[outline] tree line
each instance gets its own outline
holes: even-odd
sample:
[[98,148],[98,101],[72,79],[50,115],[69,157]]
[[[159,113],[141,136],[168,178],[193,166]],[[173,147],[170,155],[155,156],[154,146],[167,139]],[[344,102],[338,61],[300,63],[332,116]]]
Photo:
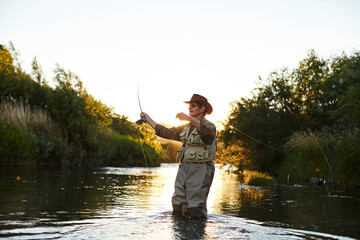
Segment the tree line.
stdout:
[[[0,45],[0,165],[57,165],[106,166],[160,166],[162,147],[154,138],[154,133],[144,126],[140,128],[129,121],[127,117],[114,113],[113,109],[96,99],[87,92],[78,76],[71,71],[67,71],[57,65],[54,71],[54,77],[55,87],[50,87],[36,58],[33,59],[31,74],[24,72],[18,60],[19,55],[11,42],[7,47]],[[140,146],[138,134],[143,142]]]
[[[250,170],[259,171],[277,177],[278,181],[305,181],[313,177],[324,178],[335,183],[360,184],[360,89],[360,52],[356,51],[349,55],[343,54],[326,59],[319,57],[314,50],[310,50],[307,57],[294,69],[284,68],[271,72],[266,80],[259,79],[258,87],[252,91],[252,97],[242,98],[232,103],[232,109],[219,136],[218,162],[235,166],[239,171]],[[174,152],[162,150],[169,145],[158,141],[151,128],[144,124],[139,127],[129,121],[127,117],[115,113],[112,109],[90,95],[77,75],[57,65],[54,71],[55,87],[50,87],[36,58],[33,59],[31,74],[24,72],[18,59],[19,55],[11,43],[6,47],[0,44],[0,165],[47,165],[116,166],[159,166],[162,159],[162,153]],[[143,144],[139,143],[139,135]]]
[[239,171],[250,169],[269,173],[282,181],[296,182],[309,180],[313,177],[325,179],[334,183],[349,184],[360,184],[360,52],[356,51],[349,55],[343,54],[325,59],[320,57],[314,50],[310,50],[306,58],[299,62],[298,67],[291,70],[284,68],[272,72],[266,80],[259,79],[258,87],[252,91],[252,97],[242,98],[232,103],[232,110],[224,125],[224,129],[221,133],[220,161],[235,165]]

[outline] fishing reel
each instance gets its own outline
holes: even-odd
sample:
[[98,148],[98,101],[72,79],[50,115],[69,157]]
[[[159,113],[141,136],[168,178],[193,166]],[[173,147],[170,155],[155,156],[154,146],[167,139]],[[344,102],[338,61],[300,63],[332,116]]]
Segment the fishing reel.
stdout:
[[136,121],[137,126],[138,125],[143,125],[141,124],[146,123],[146,120],[144,118],[142,118]]

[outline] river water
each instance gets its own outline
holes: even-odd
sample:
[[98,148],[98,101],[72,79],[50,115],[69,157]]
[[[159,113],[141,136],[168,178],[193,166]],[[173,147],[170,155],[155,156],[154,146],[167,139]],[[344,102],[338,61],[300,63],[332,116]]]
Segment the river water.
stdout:
[[87,169],[46,169],[0,168],[0,239],[7,239],[343,239],[360,238],[360,198],[359,189],[339,190],[323,187],[277,185],[273,187],[253,187],[240,184],[237,175],[225,173],[218,165],[208,201],[209,219],[190,219],[183,217],[175,217],[171,215],[171,198],[178,164],[164,164],[157,168],[109,168]]

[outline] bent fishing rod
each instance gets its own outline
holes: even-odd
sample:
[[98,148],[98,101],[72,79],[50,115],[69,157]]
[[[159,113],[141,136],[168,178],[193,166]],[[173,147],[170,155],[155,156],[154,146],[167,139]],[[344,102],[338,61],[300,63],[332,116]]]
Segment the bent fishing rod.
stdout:
[[[139,84],[138,82],[137,89],[137,96],[140,109],[141,113],[143,113],[143,112],[140,100],[139,93]],[[144,118],[142,118],[136,121],[137,126],[138,125],[142,125],[140,124],[146,123],[146,119]]]
[[[141,139],[140,133],[138,128],[137,127],[138,138],[139,136],[139,141],[142,151],[147,168],[148,166],[148,165],[144,149],[142,144]],[[141,112],[143,112],[142,110],[139,94],[139,82],[137,88],[137,93],[138,101]],[[138,125],[142,125],[140,124],[146,123],[146,120],[143,118],[142,118],[136,121],[137,126]]]

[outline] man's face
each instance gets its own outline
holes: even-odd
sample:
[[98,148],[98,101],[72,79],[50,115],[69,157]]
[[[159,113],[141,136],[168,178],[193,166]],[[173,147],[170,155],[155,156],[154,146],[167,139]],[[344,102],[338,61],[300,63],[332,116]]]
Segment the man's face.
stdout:
[[191,102],[189,105],[189,115],[196,118],[200,116],[201,116],[204,106],[202,106],[199,104],[195,102]]

